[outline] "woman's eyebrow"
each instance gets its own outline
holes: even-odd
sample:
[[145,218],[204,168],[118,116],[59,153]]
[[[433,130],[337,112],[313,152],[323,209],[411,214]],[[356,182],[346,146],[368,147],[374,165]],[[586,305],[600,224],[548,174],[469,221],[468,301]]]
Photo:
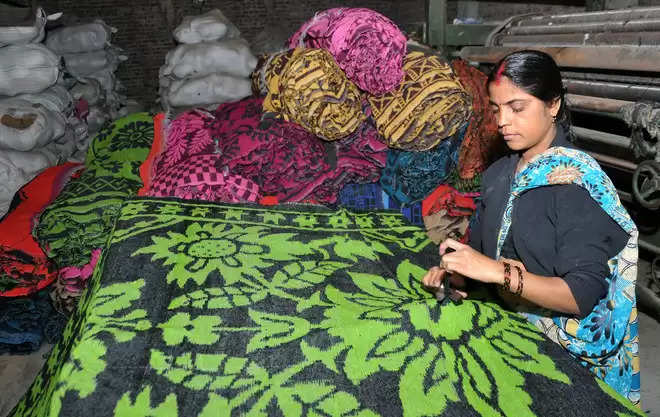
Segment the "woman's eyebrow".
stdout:
[[[527,99],[512,99],[502,104],[505,105],[510,105],[518,102],[522,103],[526,103],[530,101]],[[488,100],[491,105],[498,105],[498,104],[492,101],[492,100]]]

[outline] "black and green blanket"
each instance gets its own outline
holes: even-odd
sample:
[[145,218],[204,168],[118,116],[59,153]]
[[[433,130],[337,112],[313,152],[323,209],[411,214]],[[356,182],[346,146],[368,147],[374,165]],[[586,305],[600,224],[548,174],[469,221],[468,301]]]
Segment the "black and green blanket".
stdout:
[[519,316],[489,301],[465,301],[460,305],[439,305],[433,295],[421,289],[420,278],[437,260],[437,248],[428,241],[424,230],[408,224],[398,212],[357,213],[299,206],[260,207],[135,198],[126,201],[87,290],[65,332],[33,386],[14,411],[12,416],[150,416],[154,417],[261,416],[549,416],[553,415],[618,416],[638,415],[638,411],[598,380]]

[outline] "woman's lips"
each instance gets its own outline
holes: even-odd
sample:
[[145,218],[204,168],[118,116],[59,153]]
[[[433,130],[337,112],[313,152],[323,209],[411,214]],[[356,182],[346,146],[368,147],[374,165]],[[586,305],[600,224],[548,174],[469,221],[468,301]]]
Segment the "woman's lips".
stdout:
[[504,140],[511,140],[520,135],[517,134],[502,134]]

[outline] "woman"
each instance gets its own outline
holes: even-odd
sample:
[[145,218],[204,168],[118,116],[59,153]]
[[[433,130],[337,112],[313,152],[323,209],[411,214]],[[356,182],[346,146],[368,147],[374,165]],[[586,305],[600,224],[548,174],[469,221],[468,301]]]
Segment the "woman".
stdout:
[[448,238],[440,245],[441,264],[428,272],[422,282],[429,287],[440,287],[444,273],[451,273],[453,285],[461,286],[466,278],[497,285],[503,298],[612,387],[635,403],[639,402],[639,368],[635,292],[637,249],[637,229],[618,199],[615,187],[593,159],[567,141],[569,123],[560,72],[552,57],[538,51],[521,51],[506,56],[495,67],[488,80],[490,102],[498,123],[498,128],[511,152],[488,168],[482,176],[482,198],[472,225],[468,246]]

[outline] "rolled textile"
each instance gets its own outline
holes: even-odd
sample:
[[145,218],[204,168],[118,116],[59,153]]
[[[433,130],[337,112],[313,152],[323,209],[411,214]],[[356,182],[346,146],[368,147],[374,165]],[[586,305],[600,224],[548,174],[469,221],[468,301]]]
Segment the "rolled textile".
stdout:
[[367,8],[333,8],[319,13],[301,26],[289,41],[289,47],[293,48],[302,46],[326,49],[331,53],[348,78],[365,91],[377,95],[392,91],[398,86],[404,75],[402,69],[403,59],[406,53],[406,38],[393,22],[381,14]]
[[489,105],[488,94],[486,87],[487,76],[476,68],[471,66],[465,60],[457,59],[451,62],[453,70],[472,97],[472,112],[469,125],[459,153],[459,159],[458,168],[461,179],[471,179],[487,168],[489,161],[494,159],[501,147],[497,125],[494,114]]
[[384,140],[378,133],[370,121],[366,121],[352,134],[346,138],[334,142],[334,152],[336,156],[335,176],[332,181],[332,190],[336,195],[347,183],[373,183],[379,180],[387,160],[387,146]]
[[457,162],[459,149],[468,124],[464,124],[455,134],[430,151],[422,152],[409,152],[390,149],[388,155],[387,164],[381,176],[380,183],[387,194],[401,204],[406,205],[423,199],[439,185],[445,182],[449,174]]
[[265,112],[273,112],[281,116],[286,120],[298,124],[308,131],[325,140],[336,140],[347,136],[355,131],[366,118],[362,110],[362,97],[358,87],[349,80],[337,65],[330,53],[321,49],[294,49],[272,59],[266,64],[264,80],[268,88],[268,93],[264,101],[263,106]]
[[424,54],[420,52],[407,53],[404,63],[405,76],[399,87],[394,91],[378,97],[370,96],[371,109],[378,131],[385,137],[390,147],[410,151],[424,151],[433,148],[444,139],[454,134],[469,118],[471,111],[471,98],[454,74],[450,66],[439,57]]

